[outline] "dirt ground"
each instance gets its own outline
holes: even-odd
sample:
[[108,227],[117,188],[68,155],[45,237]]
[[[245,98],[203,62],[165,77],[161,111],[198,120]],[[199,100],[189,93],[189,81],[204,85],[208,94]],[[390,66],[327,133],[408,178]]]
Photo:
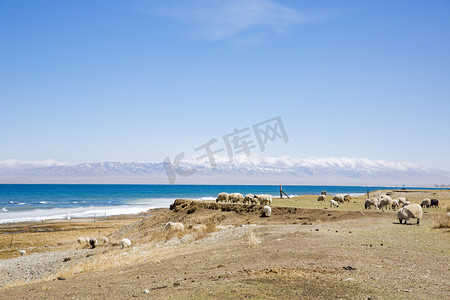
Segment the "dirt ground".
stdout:
[[[435,228],[436,218],[446,213],[449,193],[437,194],[443,202],[440,209],[427,209],[419,227],[412,221],[407,225],[400,225],[393,210],[363,210],[361,204],[362,199],[356,198],[337,209],[331,209],[324,203],[317,203],[315,196],[275,201],[271,218],[261,217],[262,207],[258,205],[224,204],[178,200],[172,206],[170,211],[159,210],[135,222],[104,230],[113,242],[127,236],[133,243],[132,248],[122,249],[117,246],[101,246],[91,250],[84,261],[72,260],[69,268],[37,282],[0,289],[0,299],[127,299],[131,298],[172,299],[242,299],[246,298],[269,299],[450,299],[450,228]],[[187,229],[185,234],[168,234],[163,227],[167,221],[182,222]],[[208,230],[200,234],[191,230],[194,224],[208,224]],[[406,196],[414,203],[421,200],[423,193]],[[76,249],[76,243],[67,241],[64,249]],[[234,225],[220,230],[211,229],[217,225]]]

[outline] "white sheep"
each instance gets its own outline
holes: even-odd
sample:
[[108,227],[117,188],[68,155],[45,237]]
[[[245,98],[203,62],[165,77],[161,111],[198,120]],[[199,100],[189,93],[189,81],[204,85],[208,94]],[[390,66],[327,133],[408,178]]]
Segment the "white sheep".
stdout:
[[24,250],[20,250],[18,251],[21,256],[25,256],[26,255],[26,251]]
[[242,203],[244,198],[242,194],[240,193],[233,193],[229,194],[229,201],[232,203]]
[[431,199],[423,199],[421,203],[421,207],[430,207],[431,205]]
[[265,207],[264,205],[263,212],[265,217],[271,217],[272,210],[271,207],[266,205]]
[[109,243],[109,239],[105,236],[104,236],[100,238],[100,242],[101,241],[103,245],[107,245]]
[[268,194],[259,194],[254,196],[258,201],[259,199],[260,205],[271,205],[272,203],[272,196]]
[[88,243],[88,238],[80,237],[77,238],[77,243],[81,245],[89,244]]
[[253,201],[254,195],[252,194],[246,194],[243,200],[244,205],[245,204],[247,203],[249,204]]
[[183,232],[185,229],[183,224],[178,222],[169,222],[165,224],[165,229],[168,231],[179,231]]
[[339,207],[339,203],[338,202],[334,200],[330,200],[330,207],[335,206],[335,207]]
[[380,197],[380,199],[378,207],[382,209],[385,207],[386,207],[386,209],[391,207],[392,200],[391,197],[384,195]]
[[412,203],[410,201],[406,201],[404,202],[402,207],[404,207],[409,205]]
[[207,230],[207,226],[203,224],[197,224],[193,226],[192,229],[195,232],[203,232]]
[[216,202],[221,202],[225,203],[229,201],[229,194],[224,192],[220,193],[219,193],[217,197]]
[[408,200],[404,197],[397,197],[396,200],[398,201],[399,205],[402,205]]
[[332,200],[336,201],[337,202],[343,203],[345,200],[345,195],[341,194],[336,194],[338,195],[333,196]]
[[405,220],[405,225],[409,219],[412,218],[416,218],[417,220],[417,224],[419,224],[421,219],[423,215],[423,211],[421,206],[417,204],[410,204],[400,209],[397,213],[397,217],[399,220],[400,224],[402,224],[402,220]]
[[377,210],[378,208],[378,199],[374,198],[370,198],[365,201],[365,209],[371,209],[372,206],[376,208]]
[[391,204],[391,208],[393,209],[397,209],[399,206],[398,200],[397,199],[393,199],[395,200],[392,200]]
[[317,201],[326,201],[326,195],[319,195]]
[[123,238],[121,241],[122,250],[123,248],[127,248],[131,246],[131,241],[127,238]]

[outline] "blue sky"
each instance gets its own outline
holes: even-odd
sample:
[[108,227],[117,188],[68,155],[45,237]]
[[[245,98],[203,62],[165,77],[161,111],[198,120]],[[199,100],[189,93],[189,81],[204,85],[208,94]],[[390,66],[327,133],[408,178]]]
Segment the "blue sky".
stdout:
[[67,162],[158,160],[184,152],[189,153],[212,138],[220,139],[235,129],[241,129],[280,115],[289,137],[289,143],[272,143],[262,155],[271,156],[289,155],[299,157],[350,157],[414,162],[425,166],[450,170],[450,1],[275,1],[265,0],[191,1],[41,1],[0,0],[0,159],[41,160],[50,158]]

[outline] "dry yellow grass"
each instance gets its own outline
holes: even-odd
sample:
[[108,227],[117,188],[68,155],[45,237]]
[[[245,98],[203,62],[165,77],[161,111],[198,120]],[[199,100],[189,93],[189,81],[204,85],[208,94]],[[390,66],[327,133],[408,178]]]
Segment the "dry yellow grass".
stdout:
[[450,217],[449,217],[445,214],[437,214],[439,215],[435,215],[433,219],[433,227],[436,228],[450,228]]
[[251,230],[248,237],[248,243],[249,247],[258,247],[260,245],[261,241],[261,239],[255,234],[253,230]]

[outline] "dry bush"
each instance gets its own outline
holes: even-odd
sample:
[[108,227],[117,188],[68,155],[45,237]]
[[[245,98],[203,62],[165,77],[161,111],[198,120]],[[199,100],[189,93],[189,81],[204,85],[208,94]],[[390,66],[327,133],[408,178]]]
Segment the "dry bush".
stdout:
[[249,247],[258,247],[261,242],[261,239],[251,230],[248,237],[248,243]]
[[445,214],[440,214],[436,216],[435,216],[433,220],[433,228],[450,228],[450,217],[446,217],[448,216]]

